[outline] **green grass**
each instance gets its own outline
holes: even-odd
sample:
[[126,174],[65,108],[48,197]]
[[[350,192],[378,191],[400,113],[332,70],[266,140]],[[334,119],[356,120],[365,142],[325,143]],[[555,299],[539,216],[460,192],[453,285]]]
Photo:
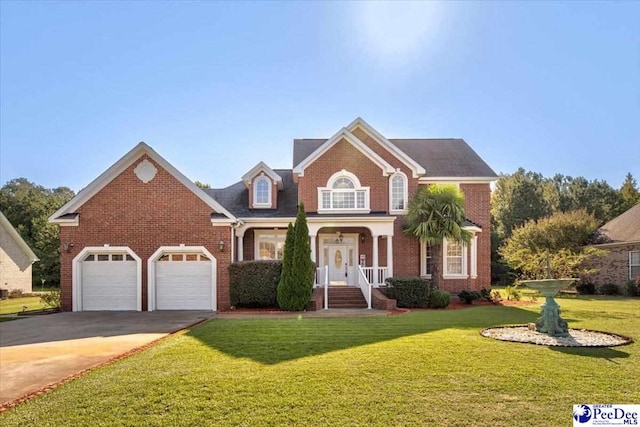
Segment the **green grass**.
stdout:
[[17,313],[22,312],[24,307],[27,306],[26,311],[30,311],[39,310],[45,308],[45,306],[40,300],[39,296],[30,297],[12,298],[5,300],[0,300],[0,315]]
[[[564,426],[572,423],[572,405],[576,403],[639,403],[640,347],[637,343],[616,348],[584,349],[555,348],[490,340],[479,335],[480,329],[493,325],[527,323],[537,318],[537,306],[514,307],[482,306],[463,310],[425,311],[390,317],[330,319],[250,319],[214,320],[166,340],[150,350],[96,371],[0,415],[1,426],[89,425],[250,426],[310,425],[365,426],[459,425],[490,426]],[[564,297],[558,300],[571,327],[611,331],[640,338],[640,299]]]

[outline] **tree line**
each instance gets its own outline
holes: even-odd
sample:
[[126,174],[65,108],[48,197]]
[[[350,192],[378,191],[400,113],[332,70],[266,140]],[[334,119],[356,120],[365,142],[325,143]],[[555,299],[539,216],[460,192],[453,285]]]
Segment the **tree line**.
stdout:
[[34,263],[32,271],[33,284],[40,286],[44,282],[48,286],[59,286],[60,280],[60,250],[59,227],[48,222],[48,217],[76,195],[68,187],[46,188],[29,181],[25,178],[17,178],[6,183],[0,190],[0,209],[25,241],[39,258],[39,262]]
[[540,277],[543,273],[539,266],[546,252],[551,252],[556,271],[561,269],[563,265],[573,265],[573,271],[564,271],[564,274],[588,274],[578,268],[588,257],[602,255],[583,246],[589,243],[595,243],[595,231],[605,223],[616,217],[640,202],[640,193],[635,179],[629,172],[619,190],[612,187],[605,181],[597,180],[590,181],[582,177],[575,178],[558,174],[552,177],[545,177],[541,174],[519,168],[515,173],[500,175],[491,197],[492,245],[492,283],[510,284],[518,275],[529,277]]

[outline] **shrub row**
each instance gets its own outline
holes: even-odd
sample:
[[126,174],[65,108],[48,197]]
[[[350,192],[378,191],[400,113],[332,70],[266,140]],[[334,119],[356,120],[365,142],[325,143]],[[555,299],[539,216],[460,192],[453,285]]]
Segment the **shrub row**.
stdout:
[[397,300],[397,306],[405,308],[424,308],[429,307],[434,290],[433,281],[416,277],[394,277],[386,279],[387,289],[387,297]]
[[257,307],[277,307],[277,289],[282,270],[282,261],[263,261],[244,261],[233,263],[229,266],[230,284],[230,301],[232,306],[256,308]]

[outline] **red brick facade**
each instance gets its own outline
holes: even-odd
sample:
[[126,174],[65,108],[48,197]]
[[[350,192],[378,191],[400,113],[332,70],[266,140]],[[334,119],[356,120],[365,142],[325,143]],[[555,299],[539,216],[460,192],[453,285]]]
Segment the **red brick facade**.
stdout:
[[[61,241],[63,245],[61,264],[62,309],[72,310],[72,260],[87,246],[127,246],[142,259],[142,310],[147,310],[147,260],[158,248],[164,246],[204,246],[217,260],[217,306],[220,311],[230,306],[229,295],[228,267],[238,249],[243,250],[243,260],[255,259],[255,229],[286,230],[286,223],[294,218],[282,217],[280,221],[266,221],[264,226],[249,227],[242,230],[243,239],[240,248],[232,249],[236,244],[231,223],[236,218],[230,218],[228,222],[212,226],[211,217],[215,210],[195,193],[176,177],[181,174],[163,168],[154,155],[143,154],[74,211],[79,214],[78,226],[61,226]],[[421,274],[421,248],[417,240],[403,232],[404,215],[390,211],[390,172],[347,139],[342,138],[306,166],[302,175],[293,177],[297,180],[298,202],[304,202],[307,212],[315,214],[318,210],[318,187],[326,187],[330,177],[344,169],[357,177],[363,187],[369,187],[371,219],[384,218],[378,225],[386,227],[386,234],[391,234],[389,216],[396,216],[393,226],[393,276],[416,276]],[[477,278],[439,279],[441,288],[455,292],[466,288],[477,289],[490,286],[490,189],[488,179],[479,183],[460,183],[460,188],[465,196],[466,216],[482,229],[477,234]],[[407,178],[408,202],[420,185],[428,185],[413,176],[413,169],[360,128],[356,127],[352,132],[366,147]],[[339,233],[357,235],[357,253],[366,257],[366,266],[373,266],[373,236],[365,221],[344,223],[349,226],[337,226],[328,219],[327,225],[314,223],[318,234]],[[133,170],[145,158],[157,168],[157,174],[145,184]],[[378,266],[388,267],[387,253],[388,237],[380,235],[378,239]],[[258,174],[244,177],[248,194],[248,208],[253,208],[253,187]],[[278,185],[271,177],[267,177],[271,183],[271,210],[278,210]],[[320,260],[321,238],[317,238],[315,251],[316,259]],[[471,269],[471,251],[467,251],[467,274]],[[64,250],[69,243],[74,244],[68,252]],[[438,271],[442,274],[442,254]],[[223,242],[225,250],[221,251],[219,242]]]
[[[173,176],[146,155],[137,160],[79,208],[79,226],[61,226],[60,238],[62,243],[73,243],[70,253],[61,249],[61,279],[62,309],[69,312],[72,308],[72,260],[84,248],[90,246],[129,246],[142,260],[142,309],[147,311],[147,260],[160,246],[203,246],[217,259],[217,283],[218,309],[229,308],[228,273],[229,251],[219,252],[219,242],[224,240],[226,249],[231,247],[231,232],[229,226],[212,226],[211,219],[212,209]],[[157,175],[145,185],[132,171],[144,157],[158,169]]]

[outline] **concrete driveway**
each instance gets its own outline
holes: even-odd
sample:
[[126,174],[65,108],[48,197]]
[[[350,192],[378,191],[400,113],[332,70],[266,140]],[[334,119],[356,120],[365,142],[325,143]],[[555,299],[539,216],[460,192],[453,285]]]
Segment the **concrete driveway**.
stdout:
[[61,313],[40,316],[0,323],[0,406],[114,358],[127,352],[213,316],[213,311],[155,311],[153,312],[91,312]]

